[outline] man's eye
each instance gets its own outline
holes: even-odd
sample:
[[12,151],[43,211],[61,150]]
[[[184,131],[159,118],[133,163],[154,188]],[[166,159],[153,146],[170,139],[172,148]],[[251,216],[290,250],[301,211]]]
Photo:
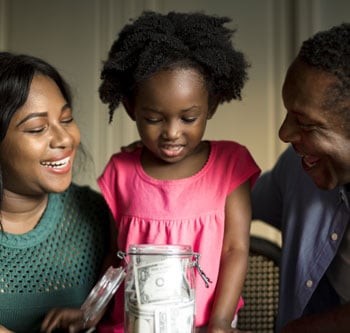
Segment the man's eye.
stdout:
[[317,128],[315,127],[317,126],[310,124],[300,124],[299,122],[299,126],[302,130],[307,131],[311,131]]

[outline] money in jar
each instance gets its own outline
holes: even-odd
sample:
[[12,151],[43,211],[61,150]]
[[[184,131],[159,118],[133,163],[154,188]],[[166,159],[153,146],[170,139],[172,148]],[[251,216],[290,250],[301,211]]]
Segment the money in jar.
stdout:
[[199,255],[193,252],[190,245],[159,245],[139,244],[129,246],[128,252],[123,254],[128,257],[124,287],[124,332],[131,333],[192,333],[195,329],[195,291],[194,266],[202,273],[198,265]]

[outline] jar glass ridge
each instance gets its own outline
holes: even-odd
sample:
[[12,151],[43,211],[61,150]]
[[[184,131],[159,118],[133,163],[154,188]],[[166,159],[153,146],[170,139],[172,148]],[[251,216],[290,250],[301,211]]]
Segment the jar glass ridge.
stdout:
[[190,333],[194,332],[195,319],[195,282],[193,266],[193,254],[191,246],[187,245],[161,245],[139,244],[137,245],[130,245],[126,255],[129,259],[127,265],[124,289],[124,318],[125,324],[124,331],[130,333]]

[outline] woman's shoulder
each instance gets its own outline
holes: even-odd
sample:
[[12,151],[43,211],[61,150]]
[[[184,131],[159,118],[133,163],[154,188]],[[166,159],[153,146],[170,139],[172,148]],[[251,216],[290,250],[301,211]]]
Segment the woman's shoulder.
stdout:
[[79,185],[73,182],[69,187],[64,193],[65,201],[70,202],[71,204],[75,203],[77,207],[82,207],[87,208],[92,210],[96,209],[107,212],[108,208],[106,203],[103,197],[100,192],[98,192],[87,185]]
[[93,189],[91,186],[87,185],[80,185],[76,183],[72,182],[66,191],[67,194],[70,195],[80,195],[90,197],[102,197],[100,193]]

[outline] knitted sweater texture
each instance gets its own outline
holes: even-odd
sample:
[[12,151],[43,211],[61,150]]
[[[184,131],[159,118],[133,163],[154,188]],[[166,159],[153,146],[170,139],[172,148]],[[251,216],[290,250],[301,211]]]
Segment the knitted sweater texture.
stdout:
[[54,307],[80,307],[99,277],[103,259],[106,254],[108,242],[108,209],[102,197],[96,192],[87,187],[82,187],[72,184],[66,192],[57,194],[50,194],[47,207],[40,221],[34,229],[25,234],[19,235],[0,233],[0,324],[17,333],[24,333],[39,332],[41,323],[47,312]]

